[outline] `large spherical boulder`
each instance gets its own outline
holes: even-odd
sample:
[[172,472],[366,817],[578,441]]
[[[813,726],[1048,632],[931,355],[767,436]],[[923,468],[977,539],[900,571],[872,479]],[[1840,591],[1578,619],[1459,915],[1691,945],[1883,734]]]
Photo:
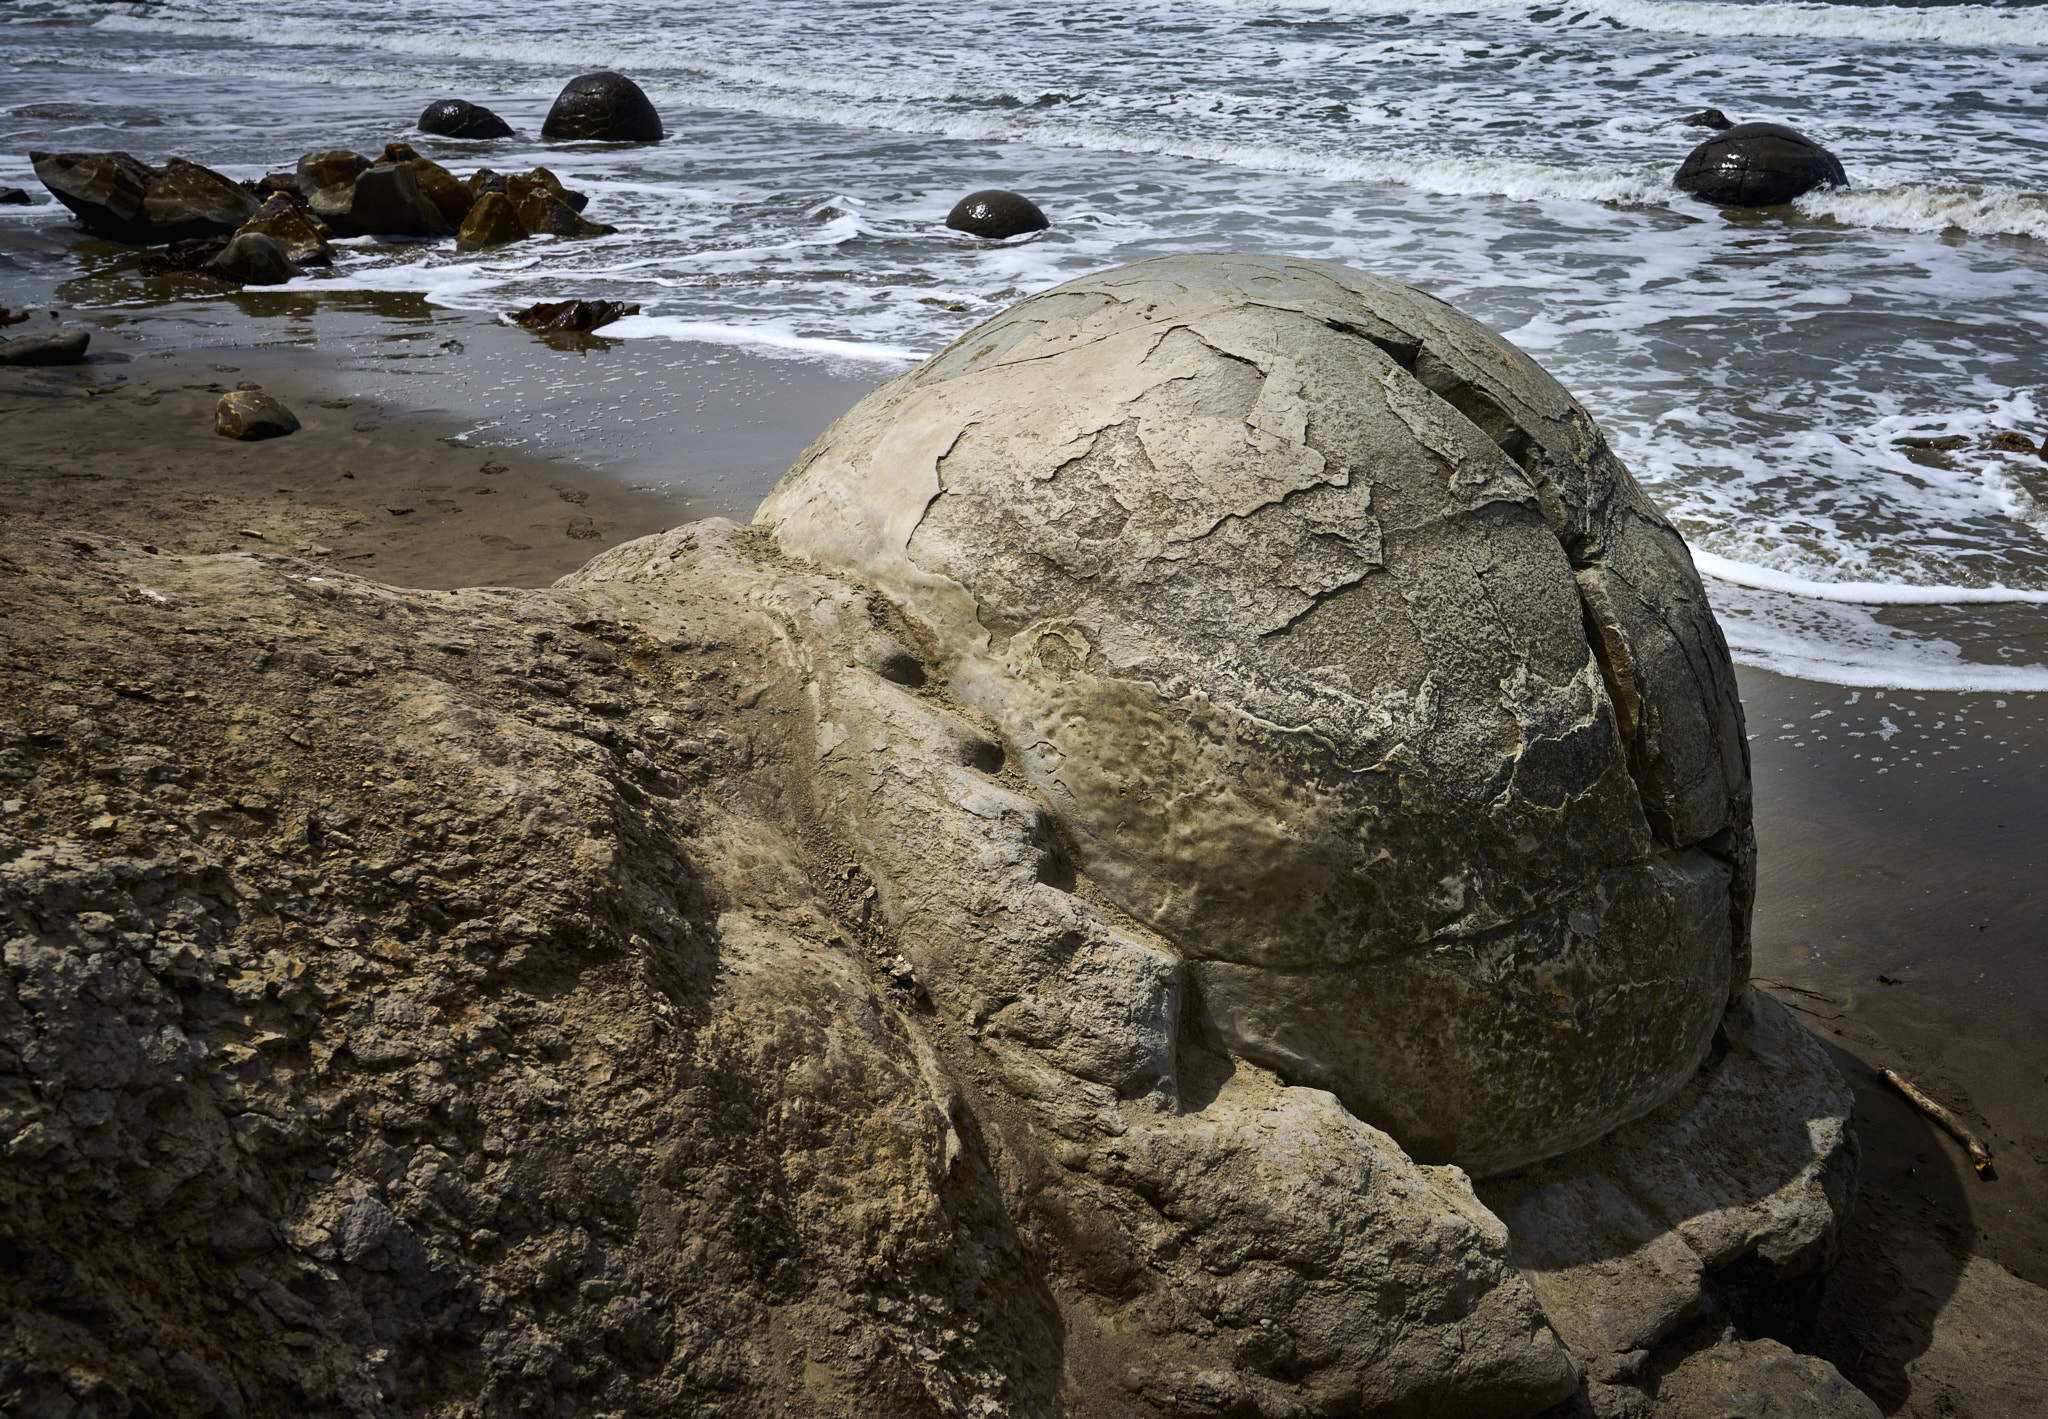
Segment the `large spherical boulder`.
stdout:
[[1072,282],[1022,302],[864,399],[806,452],[758,511],[786,551],[871,579],[924,625],[952,691],[995,720],[1014,760],[1056,810],[1077,863],[1124,909],[1169,936],[1188,961],[1205,1021],[1229,1048],[1304,1084],[1326,1087],[1421,1158],[1488,1175],[1568,1150],[1659,1104],[1700,1064],[1728,998],[1744,988],[1751,865],[1747,755],[1731,665],[1683,542],[1638,489],[1583,407],[1505,339],[1422,292],[1333,264],[1251,254],[1160,258]]
[[945,224],[950,228],[985,238],[999,240],[1049,228],[1049,223],[1042,210],[1034,203],[1019,194],[999,189],[987,189],[964,196],[950,211]]
[[417,125],[421,132],[438,136],[480,140],[513,136],[514,130],[505,120],[487,108],[465,100],[449,98],[434,101],[422,112]]
[[1718,206],[1759,207],[1785,204],[1818,187],[1847,187],[1848,180],[1839,159],[1816,142],[1793,129],[1779,124],[1756,122],[1732,126],[1700,144],[1685,158],[1673,180],[1677,188]]
[[559,94],[544,123],[542,137],[552,140],[583,140],[621,142],[657,142],[665,135],[660,117],[643,90],[632,79],[607,71],[576,77]]

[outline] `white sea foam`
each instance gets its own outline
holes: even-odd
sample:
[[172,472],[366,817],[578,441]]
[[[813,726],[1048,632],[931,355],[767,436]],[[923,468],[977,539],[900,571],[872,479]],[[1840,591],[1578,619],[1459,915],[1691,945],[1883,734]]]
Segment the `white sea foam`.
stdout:
[[1818,581],[1736,561],[1696,548],[1692,552],[1696,567],[1705,574],[1739,586],[1794,595],[1813,600],[1862,605],[1923,605],[2048,604],[2048,591],[2023,588],[1922,585],[1875,582],[1832,582]]
[[1958,230],[1980,236],[2019,236],[2048,241],[2048,198],[2039,193],[1998,186],[1982,187],[1907,184],[1881,188],[1858,187],[1815,191],[1797,200],[1798,207],[1806,213],[1862,226],[1928,233]]
[[801,335],[781,327],[740,325],[645,315],[625,317],[606,329],[605,334],[621,338],[665,338],[669,340],[741,347],[820,358],[880,364],[909,364],[925,357],[926,352],[902,347]]
[[1918,635],[1883,624],[1857,606],[1760,590],[1710,579],[1707,592],[1736,663],[1795,677],[1855,687],[1926,691],[2031,693],[2048,691],[2048,664],[1982,664],[1966,659],[1959,644],[1937,636]]

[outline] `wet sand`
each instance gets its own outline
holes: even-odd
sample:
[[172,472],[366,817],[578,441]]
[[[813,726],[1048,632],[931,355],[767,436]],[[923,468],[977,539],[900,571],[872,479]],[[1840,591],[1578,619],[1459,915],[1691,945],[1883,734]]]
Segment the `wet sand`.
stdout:
[[[1761,868],[1755,974],[1825,1041],[1856,1087],[1865,1184],[1843,1256],[1812,1318],[1793,1317],[1783,1338],[1830,1358],[1892,1413],[1993,1418],[2030,1413],[2048,1381],[2048,927],[2048,698],[1862,692],[1743,671],[1757,786]],[[411,332],[338,358],[305,329],[283,340],[261,297],[210,297],[213,315],[168,349],[160,321],[192,315],[178,310],[95,317],[93,361],[84,367],[0,372],[0,541],[18,545],[78,527],[184,553],[282,551],[400,585],[543,585],[607,547],[705,514],[743,515],[797,450],[889,370],[731,380],[732,352],[662,353],[679,388],[646,396],[681,410],[671,424],[636,431],[604,468],[507,446],[530,402],[549,398],[572,416],[594,376],[581,360],[618,360],[599,380],[649,377],[649,353],[553,347],[475,318],[420,311]],[[1879,1065],[1897,1067],[1959,1112],[1997,1151],[1997,1181],[1978,1181],[1958,1148],[1874,1076]],[[213,432],[213,406],[224,390],[256,385],[290,405],[305,427],[284,439],[238,444]],[[503,365],[490,389],[511,392],[495,430],[478,427],[474,375],[467,405],[441,396],[465,355]],[[696,459],[690,477],[655,477],[660,465]],[[9,334],[52,328],[46,311]]]
[[[1890,1413],[1998,1418],[2041,1413],[2048,1390],[2048,1021],[2048,697],[1855,690],[1741,670],[1753,757],[1759,851],[1755,976],[1823,1039],[1855,1088],[1863,1164],[1860,1202],[1807,1344],[1835,1363]],[[1977,1178],[1960,1147],[1876,1077],[1877,1067],[1893,1067],[1954,1111],[1993,1148],[1996,1180]]]

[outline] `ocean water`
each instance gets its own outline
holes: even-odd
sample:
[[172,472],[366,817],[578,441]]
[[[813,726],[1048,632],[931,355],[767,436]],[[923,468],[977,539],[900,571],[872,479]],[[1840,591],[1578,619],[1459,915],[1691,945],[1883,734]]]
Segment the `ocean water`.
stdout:
[[[2048,462],[1983,446],[2000,429],[2048,437],[2048,5],[1727,2],[1702,0],[1172,0],[1127,3],[784,0],[752,6],[633,0],[581,4],[203,0],[134,4],[16,0],[0,10],[0,182],[35,189],[25,152],[121,147],[153,160],[176,152],[242,178],[289,165],[305,150],[406,139],[457,170],[551,165],[619,232],[590,242],[533,242],[480,258],[432,244],[359,242],[288,294],[484,315],[567,294],[638,301],[643,313],[607,329],[647,364],[662,348],[719,346],[879,381],[1021,296],[1097,268],[1167,252],[1260,248],[1339,260],[1429,289],[1507,334],[1576,392],[1692,544],[1739,660],[1850,686],[2048,692]],[[1672,191],[1669,174],[1705,132],[1678,121],[1702,106],[1798,126],[1839,154],[1854,185],[1767,213],[1722,213]],[[670,137],[656,146],[543,145],[540,119],[567,77],[601,67],[634,75],[662,110]],[[648,378],[559,422],[553,438],[602,446],[636,428],[689,418],[686,392]],[[944,229],[952,201],[984,185],[1022,190],[1046,208],[1052,231],[1000,244]],[[447,95],[488,103],[525,136],[482,144],[420,138],[410,126],[427,101]],[[163,300],[104,252],[81,251],[73,303],[139,311]],[[520,438],[510,382],[472,381],[467,394],[480,438]],[[0,224],[63,231],[61,210],[0,207]],[[1933,454],[1896,441],[1963,434],[1971,446]]]

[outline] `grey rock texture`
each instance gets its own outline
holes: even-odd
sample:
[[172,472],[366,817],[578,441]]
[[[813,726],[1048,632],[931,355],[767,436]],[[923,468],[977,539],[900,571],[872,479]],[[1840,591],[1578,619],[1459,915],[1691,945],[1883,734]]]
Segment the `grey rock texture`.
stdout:
[[1806,135],[1783,125],[1759,122],[1731,126],[1697,146],[1683,161],[1674,178],[1674,186],[1717,206],[1760,207],[1785,203],[1819,187],[1847,187],[1848,179],[1838,158]]
[[1064,851],[1180,956],[1221,1045],[1299,1085],[1327,1088],[1419,1159],[1495,1174],[1571,1150],[1662,1104],[1703,1060],[1726,1002],[1745,988],[1752,863],[1746,747],[1730,663],[1681,540],[1643,496],[1580,405],[1502,338],[1419,292],[1335,265],[1253,255],[1146,261],[1029,298],[867,398],[814,443],[759,511],[786,551],[875,582],[932,638],[934,673],[996,725],[994,736],[1056,812]]

